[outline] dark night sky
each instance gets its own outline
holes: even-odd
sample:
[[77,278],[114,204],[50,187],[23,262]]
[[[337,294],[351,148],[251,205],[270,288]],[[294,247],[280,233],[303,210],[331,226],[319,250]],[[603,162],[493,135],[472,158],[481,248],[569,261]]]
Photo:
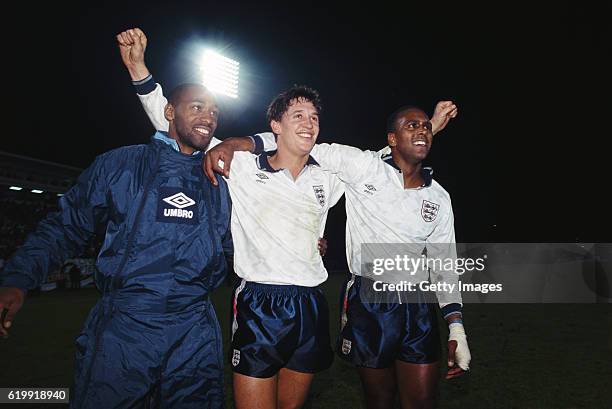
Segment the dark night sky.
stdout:
[[[68,6],[55,2],[46,6],[16,5],[4,14],[24,23],[19,29],[3,28],[5,79],[10,89],[9,134],[3,137],[0,150],[81,167],[87,166],[97,154],[119,146],[146,142],[153,131],[134,93],[116,48],[115,34],[130,27],[140,26],[148,35],[147,62],[156,79],[168,88],[190,79],[189,45],[198,40],[215,43],[241,62],[244,99],[224,107],[217,136],[243,135],[268,129],[264,119],[265,107],[275,94],[294,83],[307,84],[320,90],[325,107],[319,141],[334,141],[371,149],[383,146],[385,121],[389,112],[406,103],[417,104],[431,112],[437,99],[452,99],[459,105],[460,115],[436,141],[427,163],[436,169],[436,179],[450,192],[454,206],[458,241],[610,241],[610,185],[603,142],[609,135],[610,102],[603,90],[609,86],[609,41],[612,36],[603,10],[593,10],[583,2],[573,6],[559,3],[541,10],[514,2],[477,9],[459,2],[434,8],[427,2],[403,2],[403,6],[383,6],[383,2],[319,6],[298,2],[281,5],[264,2],[179,2],[129,2]],[[342,209],[332,212],[327,233],[342,240]]]

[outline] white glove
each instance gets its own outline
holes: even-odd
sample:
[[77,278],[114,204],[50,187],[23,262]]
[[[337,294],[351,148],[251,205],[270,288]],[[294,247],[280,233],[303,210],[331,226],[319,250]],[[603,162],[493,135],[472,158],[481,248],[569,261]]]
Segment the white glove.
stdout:
[[467,339],[464,328],[463,324],[459,323],[451,323],[449,326],[449,341],[453,340],[457,342],[457,347],[455,353],[455,361],[458,366],[465,371],[469,370],[469,366],[471,359],[471,354],[468,346]]

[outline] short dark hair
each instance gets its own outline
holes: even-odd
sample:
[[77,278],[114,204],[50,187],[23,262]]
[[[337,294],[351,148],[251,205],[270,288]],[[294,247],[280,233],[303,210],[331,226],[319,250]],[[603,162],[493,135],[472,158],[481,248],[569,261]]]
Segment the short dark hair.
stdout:
[[320,97],[318,91],[309,87],[301,85],[295,85],[277,95],[270,104],[267,110],[266,115],[268,122],[275,121],[280,122],[284,113],[288,110],[289,106],[292,105],[293,101],[302,99],[308,102],[311,102],[320,115],[322,108]]
[[195,83],[182,83],[175,87],[170,93],[168,98],[168,102],[172,105],[176,107],[176,106],[180,101],[183,93],[188,89],[194,87],[199,87],[207,89],[203,84]]
[[396,110],[388,117],[386,126],[387,128],[387,133],[391,133],[396,132],[396,122],[400,115],[407,111],[411,110],[415,110],[420,111],[426,113],[423,109],[417,106],[413,105],[406,105],[401,107]]

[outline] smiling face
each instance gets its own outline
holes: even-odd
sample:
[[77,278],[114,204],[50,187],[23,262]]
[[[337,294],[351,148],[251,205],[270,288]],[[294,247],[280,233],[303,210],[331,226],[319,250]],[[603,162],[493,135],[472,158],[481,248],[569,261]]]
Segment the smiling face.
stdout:
[[419,109],[411,108],[399,113],[396,118],[393,131],[388,133],[388,143],[392,150],[396,150],[403,159],[410,163],[418,163],[425,159],[431,147],[433,135],[432,130],[432,125],[427,115]]
[[190,154],[196,151],[202,151],[206,149],[216,129],[219,112],[214,96],[204,87],[200,85],[195,84],[191,85],[180,86],[172,95],[168,104],[165,109],[166,118],[169,122],[169,136],[176,140],[179,145],[181,152]]
[[286,150],[292,154],[298,156],[304,156],[309,154],[315,143],[319,133],[319,113],[314,104],[303,97],[292,100],[286,111],[283,114],[280,121],[272,120],[270,124],[274,133],[278,135],[278,149]]

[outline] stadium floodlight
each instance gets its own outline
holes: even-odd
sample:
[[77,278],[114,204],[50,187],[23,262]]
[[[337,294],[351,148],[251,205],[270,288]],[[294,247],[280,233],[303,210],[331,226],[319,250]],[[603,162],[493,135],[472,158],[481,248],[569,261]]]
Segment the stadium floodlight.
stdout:
[[65,194],[62,193],[57,193],[57,197],[61,197]]
[[32,189],[31,192],[32,193],[40,194],[44,192],[43,190],[36,189]]
[[203,54],[200,66],[202,82],[207,88],[213,92],[225,95],[234,98],[238,98],[238,93],[239,73],[240,63],[224,56],[212,50],[206,49]]
[[23,189],[22,187],[16,186],[11,186],[10,185],[9,190],[19,191]]

